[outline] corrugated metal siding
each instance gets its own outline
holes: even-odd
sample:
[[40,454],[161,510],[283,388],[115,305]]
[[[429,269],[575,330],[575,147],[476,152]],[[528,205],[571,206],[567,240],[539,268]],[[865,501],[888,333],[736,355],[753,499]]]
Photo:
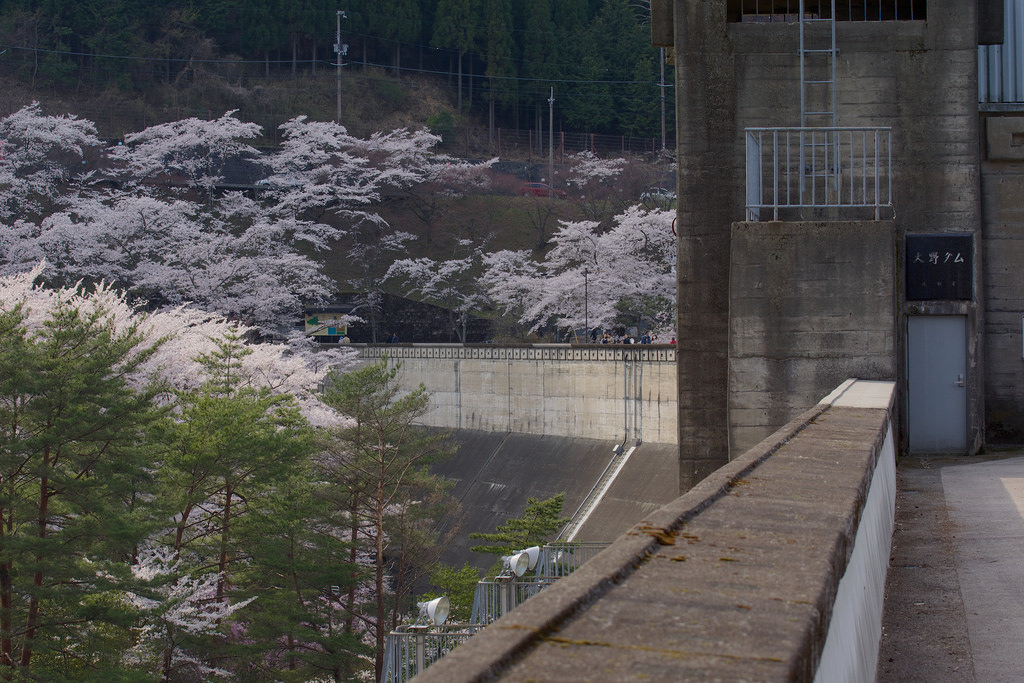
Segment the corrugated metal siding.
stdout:
[[1024,102],[1024,21],[1024,0],[1004,0],[1004,41],[1002,45],[980,46],[978,63],[979,73],[979,102],[988,103],[1017,103]]

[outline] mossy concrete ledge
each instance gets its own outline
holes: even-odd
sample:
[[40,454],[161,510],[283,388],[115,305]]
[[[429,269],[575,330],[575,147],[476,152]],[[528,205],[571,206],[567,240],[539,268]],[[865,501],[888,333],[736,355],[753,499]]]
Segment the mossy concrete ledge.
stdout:
[[577,572],[517,608],[424,671],[416,681],[563,680],[654,680],[791,681],[872,679],[880,632],[882,591],[891,539],[895,473],[891,428],[893,383],[849,381],[820,403],[635,526]]

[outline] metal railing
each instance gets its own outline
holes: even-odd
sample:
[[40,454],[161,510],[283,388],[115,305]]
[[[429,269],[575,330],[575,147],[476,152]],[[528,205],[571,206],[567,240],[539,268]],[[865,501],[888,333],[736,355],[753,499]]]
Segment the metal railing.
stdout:
[[555,542],[541,546],[534,575],[522,578],[500,577],[482,580],[477,584],[469,623],[476,625],[488,625],[546,588],[570,574],[607,547],[609,543],[585,542]]
[[387,683],[401,683],[422,672],[425,668],[439,659],[475,634],[480,628],[464,624],[425,627],[402,627],[388,634],[385,641],[384,671],[381,680]]
[[550,543],[542,546],[538,561],[536,572],[538,576],[561,578],[567,576],[587,562],[607,547],[610,543],[604,542],[559,542]]
[[829,0],[742,0],[741,7],[736,15],[741,22],[797,22],[801,11],[806,18],[833,18],[838,21],[901,21],[924,20],[926,16],[926,0],[837,0],[834,4]]
[[610,544],[606,543],[584,542],[554,542],[540,547],[533,576],[520,578],[509,572],[497,577],[479,581],[476,587],[470,623],[422,626],[416,625],[400,627],[386,636],[384,670],[381,680],[387,683],[404,683],[491,623],[581,566]]
[[832,219],[864,219],[864,212],[870,212],[874,220],[881,220],[883,207],[892,207],[892,129],[885,127],[792,127],[788,128],[746,128],[746,217],[747,221],[820,218],[820,216],[806,216],[800,209],[834,209],[838,212],[827,216]]
[[484,626],[489,625],[544,589],[554,584],[560,578],[543,576],[517,580],[497,578],[481,580],[476,585],[470,623],[476,626]]

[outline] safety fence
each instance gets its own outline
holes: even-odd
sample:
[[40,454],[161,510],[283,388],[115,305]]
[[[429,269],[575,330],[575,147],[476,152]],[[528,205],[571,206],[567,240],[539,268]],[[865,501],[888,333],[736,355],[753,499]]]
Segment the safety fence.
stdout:
[[[579,568],[610,544],[594,542],[555,542],[521,551],[513,556],[504,558],[505,562],[500,575],[479,581],[476,587],[470,622],[465,624],[429,623],[419,620],[411,625],[403,626],[388,634],[385,641],[385,662],[382,680],[386,683],[403,683],[418,674],[485,627]],[[522,565],[513,565],[516,559],[521,559]],[[448,616],[446,603],[444,615]],[[534,572],[527,577],[526,571]]]
[[794,127],[790,128],[746,128],[746,221],[812,218],[785,214],[785,210],[806,209],[845,209],[850,215],[829,218],[865,219],[853,210],[868,211],[875,221],[882,218],[883,207],[891,209],[893,200],[892,173],[892,134],[890,128]]

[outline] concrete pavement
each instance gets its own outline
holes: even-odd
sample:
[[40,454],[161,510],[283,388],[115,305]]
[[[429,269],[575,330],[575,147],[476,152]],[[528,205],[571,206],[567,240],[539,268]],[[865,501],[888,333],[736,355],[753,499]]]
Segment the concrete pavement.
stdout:
[[1024,449],[970,458],[958,457],[900,458],[897,470],[898,485],[896,523],[887,582],[878,681],[976,681],[987,683],[1024,680]]

